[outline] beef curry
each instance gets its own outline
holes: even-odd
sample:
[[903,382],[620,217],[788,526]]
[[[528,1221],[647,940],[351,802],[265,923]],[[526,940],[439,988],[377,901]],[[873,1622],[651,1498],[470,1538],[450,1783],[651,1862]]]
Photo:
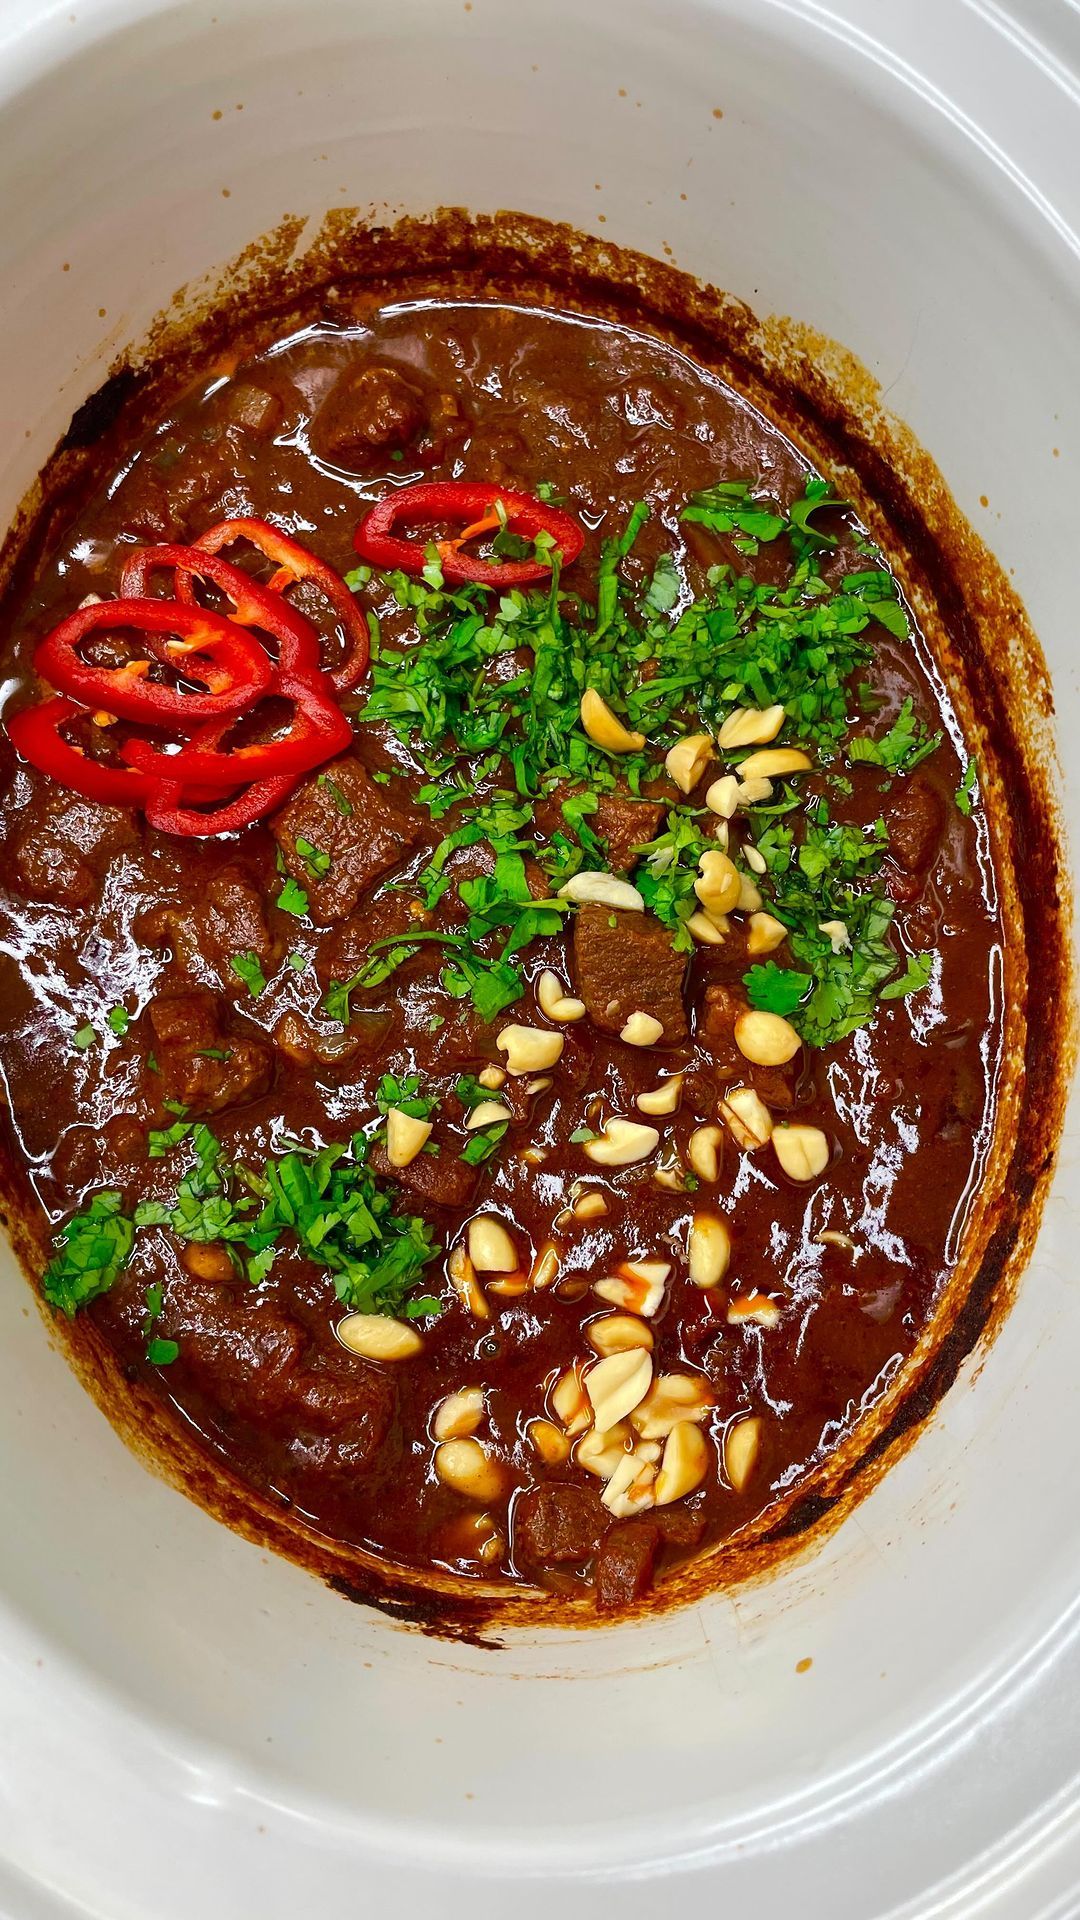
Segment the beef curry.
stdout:
[[950,1277],[993,1132],[1002,930],[973,760],[910,608],[856,515],[773,422],[679,350],[632,327],[577,314],[447,295],[304,325],[252,355],[218,362],[134,442],[115,428],[95,450],[96,483],[8,605],[6,752],[0,808],[0,1047],[14,1152],[56,1238],[41,1284],[52,1310],[89,1323],[230,1472],[319,1531],[397,1566],[526,1583],[616,1612],[644,1599],[679,1562],[735,1536],[846,1440],[911,1354]]

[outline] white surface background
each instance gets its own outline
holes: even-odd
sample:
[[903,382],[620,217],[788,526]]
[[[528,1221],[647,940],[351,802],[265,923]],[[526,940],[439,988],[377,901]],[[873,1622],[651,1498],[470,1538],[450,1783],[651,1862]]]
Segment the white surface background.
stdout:
[[[659,1623],[484,1654],[439,1647],[352,1606],[236,1539],[142,1473],[52,1353],[14,1272],[0,1288],[0,1902],[6,1920],[219,1920],[474,1913],[480,1900],[523,1916],[674,1915],[689,1900],[758,1920],[982,1915],[1019,1920],[1080,1912],[1077,1334],[1077,1145],[1073,1130],[1040,1248],[1016,1309],[977,1381],[961,1380],[931,1430],[818,1558],[762,1588]],[[873,370],[1019,584],[1054,670],[1074,810],[1079,709],[1075,545],[1080,407],[1080,14],[1069,0],[518,0],[203,0],[172,6],[145,0],[0,1],[0,513],[7,513],[114,352],[184,280],[226,260],[285,213],[343,205],[522,207],[676,260],[767,311],[791,313],[849,346]]]

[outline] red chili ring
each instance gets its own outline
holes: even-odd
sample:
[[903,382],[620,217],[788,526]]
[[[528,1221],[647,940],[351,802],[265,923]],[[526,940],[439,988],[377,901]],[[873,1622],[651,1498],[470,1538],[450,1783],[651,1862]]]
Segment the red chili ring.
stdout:
[[450,584],[476,583],[499,588],[531,584],[550,578],[551,566],[539,561],[488,562],[459,551],[465,538],[503,526],[529,539],[548,533],[561,554],[564,569],[577,561],[584,544],[584,531],[571,516],[526,494],[513,492],[490,483],[456,482],[417,483],[388,494],[361,519],[354,533],[354,546],[361,559],[383,571],[399,570],[419,576],[427,563],[427,543],[396,538],[392,530],[399,524],[410,526],[448,521],[467,530],[456,540],[435,541],[444,578]]
[[234,606],[230,618],[240,626],[261,628],[276,643],[279,669],[287,672],[305,674],[320,671],[321,662],[319,636],[309,620],[285,599],[218,554],[197,547],[169,544],[136,549],[125,561],[120,577],[121,593],[125,598],[146,598],[151,577],[156,571],[173,571],[177,598],[186,606],[197,607],[191,576],[208,581],[226,595]]
[[[39,643],[34,656],[36,671],[52,686],[89,707],[151,725],[166,726],[184,734],[207,719],[235,714],[251,706],[270,684],[274,668],[264,649],[235,623],[209,611],[160,600],[120,599],[92,603],[69,614]],[[79,658],[75,648],[91,633],[109,627],[137,630],[149,654],[204,686],[202,694],[148,680],[149,661],[133,661],[117,669],[92,665]]]
[[[293,581],[307,579],[321,590],[346,635],[346,658],[327,674],[338,693],[352,690],[367,672],[370,658],[370,640],[367,618],[343,580],[330,566],[276,527],[254,516],[225,520],[207,529],[194,544],[200,552],[212,554],[241,539],[246,539],[278,568],[267,590],[282,594]],[[184,599],[183,579],[178,579],[178,590]]]

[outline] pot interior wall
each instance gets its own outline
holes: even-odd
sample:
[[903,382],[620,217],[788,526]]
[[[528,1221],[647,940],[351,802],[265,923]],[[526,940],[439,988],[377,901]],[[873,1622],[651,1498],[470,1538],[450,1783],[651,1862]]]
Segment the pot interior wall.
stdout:
[[[532,1876],[588,1864],[622,1870],[705,1848],[724,1858],[727,1889],[768,1920],[800,1873],[829,1877],[838,1821],[847,1836],[829,1910],[840,1920],[914,1897],[1039,1807],[1063,1772],[1068,1719],[1038,1692],[1065,1697],[1066,1611],[1080,1583],[1080,1546],[1063,1525],[1080,1464],[1072,1356],[1080,1326],[1068,1201],[1072,1140],[1034,1266],[981,1375],[960,1380],[920,1442],[819,1555],[764,1585],[651,1624],[492,1651],[439,1645],[347,1603],[229,1534],[142,1472],[53,1353],[10,1261],[0,1291],[0,1531],[9,1544],[0,1579],[0,1704],[27,1757],[3,1818],[11,1911],[59,1912],[18,1878],[40,1876],[90,1910],[171,1915],[295,1912],[314,1860],[323,1913],[350,1911],[358,1867],[438,1879],[451,1912],[471,1871],[516,1883],[526,1913],[541,1903]],[[942,467],[960,503],[1015,575],[1055,674],[1070,759],[1077,707],[1073,542],[1060,503],[1076,496],[1080,366],[1076,253],[1022,184],[860,38],[871,9],[850,0],[846,39],[805,6],[676,0],[365,1],[288,6],[269,0],[88,6],[43,22],[8,6],[0,30],[0,125],[7,160],[0,227],[0,512],[10,512],[77,406],[180,285],[219,267],[285,215],[356,205],[378,219],[444,204],[525,209],[670,259],[770,312],[790,312],[855,351]],[[991,75],[1003,49],[992,25],[950,4],[933,57],[943,84]],[[1062,109],[1051,83],[1024,68],[1010,83],[1016,142]],[[992,1703],[1011,1767],[958,1763]],[[917,10],[884,0],[871,17],[881,39],[903,49]],[[91,1813],[107,1791],[124,1796],[125,1854]],[[55,1845],[57,1765],[70,1811],[64,1848]],[[1045,1635],[1057,1649],[1056,1686],[1039,1665]],[[651,1898],[640,1882],[619,1897],[632,1914]],[[866,1815],[888,1793],[887,1824]]]

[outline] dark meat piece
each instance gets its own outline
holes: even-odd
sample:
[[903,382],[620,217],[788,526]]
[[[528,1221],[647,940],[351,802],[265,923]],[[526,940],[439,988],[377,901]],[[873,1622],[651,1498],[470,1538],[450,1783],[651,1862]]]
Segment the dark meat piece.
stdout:
[[[373,941],[431,928],[434,918],[419,902],[405,893],[381,892],[331,928],[320,940],[315,956],[316,975],[324,991],[334,982],[343,982],[352,978],[367,959]],[[420,946],[421,959],[442,958],[432,946]],[[404,969],[398,969],[392,979],[399,985],[406,975]]]
[[[194,1286],[188,1282],[170,1292],[167,1323],[170,1335],[178,1341],[182,1363],[206,1397],[231,1416],[290,1438],[303,1435],[336,1437],[349,1465],[368,1466],[390,1430],[397,1395],[391,1377],[357,1360],[319,1353],[309,1358],[303,1329],[244,1283]],[[336,1464],[331,1448],[316,1448],[323,1465]]]
[[601,1545],[593,1574],[598,1608],[602,1611],[616,1610],[630,1605],[644,1596],[651,1588],[656,1557],[661,1540],[660,1529],[652,1521],[636,1520],[611,1527]]
[[[325,925],[344,918],[354,910],[362,894],[382,875],[398,864],[420,835],[421,823],[415,814],[402,811],[356,759],[347,755],[305,780],[269,825],[281,848],[286,868],[307,892],[311,917]],[[297,841],[304,841],[307,852],[297,850]]]
[[49,780],[36,787],[28,805],[20,809],[2,847],[2,869],[7,887],[21,897],[72,907],[84,907],[98,897],[103,874],[116,853],[136,847],[140,837],[132,815],[127,810],[102,806],[77,797]]
[[171,948],[177,970],[192,981],[215,981],[234,994],[247,991],[231,964],[232,956],[254,951],[266,976],[275,971],[282,945],[269,929],[263,896],[241,869],[228,865],[204,880],[180,903],[161,903],[140,916],[135,925],[138,936],[154,946]]
[[263,387],[244,382],[231,382],[222,394],[220,405],[222,415],[229,424],[258,439],[270,439],[278,432],[283,422],[284,410],[280,398]]
[[549,1482],[523,1493],[514,1507],[514,1554],[520,1561],[538,1567],[566,1563],[582,1562],[594,1554],[611,1520],[594,1488],[563,1482]]
[[146,540],[170,539],[175,533],[176,519],[170,503],[163,475],[145,456],[138,459],[117,490],[114,501],[124,531]]
[[900,786],[886,811],[890,856],[904,872],[910,875],[925,875],[933,863],[945,828],[946,808],[941,794],[923,775],[917,773]]
[[675,951],[670,933],[655,920],[640,912],[590,905],[579,910],[574,923],[573,953],[576,987],[594,1023],[603,1031],[618,1034],[634,1011],[647,1012],[662,1024],[664,1041],[671,1046],[686,1040],[688,1029],[681,991],[686,959]]
[[[619,872],[629,872],[637,862],[633,848],[651,841],[659,831],[666,808],[657,801],[635,801],[623,787],[600,793],[597,809],[584,817],[586,826],[607,845],[610,869]],[[560,784],[537,805],[535,813],[538,834],[549,840],[558,832],[574,837],[562,813],[562,804],[576,790],[566,784]]]
[[700,1545],[706,1530],[705,1514],[699,1509],[690,1508],[681,1503],[657,1508],[650,1517],[666,1544],[690,1550]]
[[182,1103],[190,1113],[212,1114],[257,1098],[269,1089],[273,1068],[273,1050],[249,1028],[229,1019],[228,1009],[219,996],[209,990],[199,989],[187,993],[157,997],[148,1007],[161,1093],[166,1098]]
[[425,420],[426,410],[423,396],[397,369],[374,365],[361,368],[349,368],[342,373],[321,405],[311,425],[311,445],[318,456],[346,467],[357,454],[363,459],[375,450],[401,448],[414,438]]
[[392,1167],[382,1146],[375,1146],[370,1155],[370,1164],[377,1174],[393,1180],[416,1201],[439,1207],[464,1208],[470,1203],[479,1177],[479,1169],[463,1161],[453,1145],[443,1140],[438,1153],[432,1154],[422,1150],[406,1167]]

